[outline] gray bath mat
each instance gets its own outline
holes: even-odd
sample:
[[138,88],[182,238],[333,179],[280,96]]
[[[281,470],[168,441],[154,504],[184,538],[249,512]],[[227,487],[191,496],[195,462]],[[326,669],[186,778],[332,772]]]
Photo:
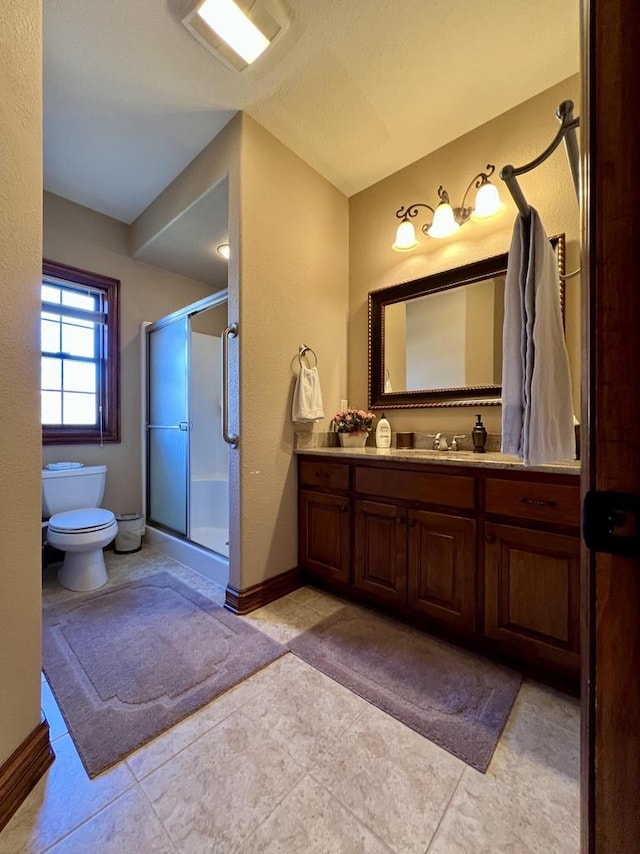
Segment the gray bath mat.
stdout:
[[217,696],[285,653],[285,648],[166,572],[159,572],[144,578],[43,609],[43,668],[89,776],[95,776]]
[[486,771],[521,684],[521,675],[514,671],[360,607],[347,606],[289,642],[291,651],[319,670],[480,771]]

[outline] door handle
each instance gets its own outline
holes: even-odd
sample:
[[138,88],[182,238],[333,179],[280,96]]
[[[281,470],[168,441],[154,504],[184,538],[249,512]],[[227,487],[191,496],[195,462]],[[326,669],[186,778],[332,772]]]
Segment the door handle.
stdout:
[[589,491],[584,498],[582,513],[582,526],[585,543],[591,551],[600,552],[628,557],[640,557],[640,497],[631,494],[612,491]]
[[237,337],[238,333],[238,323],[233,323],[224,329],[222,340],[222,380],[223,386],[222,399],[223,403],[222,432],[223,440],[233,448],[237,448],[239,439],[238,434],[230,434],[228,420],[229,415],[228,386],[228,342],[230,337]]

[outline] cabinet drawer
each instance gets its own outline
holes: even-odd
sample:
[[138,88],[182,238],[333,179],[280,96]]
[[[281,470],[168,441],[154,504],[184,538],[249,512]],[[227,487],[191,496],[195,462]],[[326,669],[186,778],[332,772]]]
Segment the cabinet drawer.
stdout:
[[490,479],[486,483],[486,511],[490,513],[566,525],[578,526],[580,514],[580,492],[578,486],[552,484],[541,482],[533,482]]
[[300,466],[300,484],[308,486],[324,487],[339,490],[348,490],[349,484],[349,465],[330,463],[322,461],[315,462],[307,461],[303,461]]
[[392,469],[355,466],[355,489],[357,493],[381,496],[388,498],[468,509],[474,508],[475,481],[473,477],[434,474],[425,472],[411,472]]

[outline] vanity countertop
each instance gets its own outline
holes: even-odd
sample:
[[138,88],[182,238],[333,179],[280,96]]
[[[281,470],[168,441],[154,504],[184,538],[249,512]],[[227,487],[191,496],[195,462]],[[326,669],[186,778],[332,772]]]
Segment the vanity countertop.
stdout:
[[579,475],[581,464],[579,460],[572,460],[525,467],[518,457],[497,452],[489,452],[478,454],[471,451],[441,451],[426,449],[382,449],[371,447],[349,449],[334,447],[299,448],[294,451],[298,455],[327,456],[354,459],[384,460],[417,464],[421,463],[489,468]]

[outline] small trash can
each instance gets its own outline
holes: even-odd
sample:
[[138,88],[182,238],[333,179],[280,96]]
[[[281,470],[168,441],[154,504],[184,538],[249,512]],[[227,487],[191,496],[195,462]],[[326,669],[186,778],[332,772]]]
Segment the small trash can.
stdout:
[[116,554],[126,554],[136,552],[141,549],[141,539],[145,530],[145,521],[143,515],[131,513],[121,514],[115,516],[118,524],[118,532],[115,539],[114,550]]

